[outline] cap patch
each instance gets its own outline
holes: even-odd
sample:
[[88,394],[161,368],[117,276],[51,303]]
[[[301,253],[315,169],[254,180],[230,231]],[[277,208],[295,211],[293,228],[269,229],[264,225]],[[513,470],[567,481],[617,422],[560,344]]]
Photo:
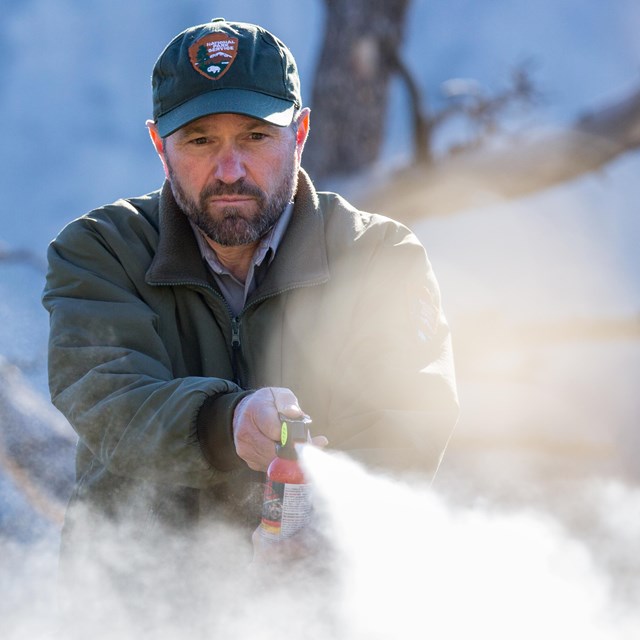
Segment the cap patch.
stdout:
[[189,48],[189,58],[194,69],[204,76],[212,80],[216,80],[223,76],[228,70],[236,58],[238,46],[238,39],[223,33],[213,33],[205,36],[195,41]]

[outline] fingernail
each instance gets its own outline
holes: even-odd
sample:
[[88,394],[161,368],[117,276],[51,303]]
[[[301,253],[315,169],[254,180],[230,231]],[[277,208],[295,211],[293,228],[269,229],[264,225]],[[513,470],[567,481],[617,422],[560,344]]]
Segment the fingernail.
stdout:
[[304,415],[300,407],[296,404],[290,404],[292,405],[288,405],[284,410],[284,414],[285,413],[300,415]]

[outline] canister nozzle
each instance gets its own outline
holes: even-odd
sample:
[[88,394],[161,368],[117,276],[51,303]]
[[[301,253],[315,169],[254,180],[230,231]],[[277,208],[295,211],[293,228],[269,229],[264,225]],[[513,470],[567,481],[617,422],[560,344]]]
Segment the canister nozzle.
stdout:
[[296,443],[311,442],[310,426],[312,422],[311,418],[305,415],[298,418],[292,418],[279,414],[281,425],[281,438],[280,443],[276,445],[276,452],[279,457],[290,459],[297,459],[297,453],[295,447]]

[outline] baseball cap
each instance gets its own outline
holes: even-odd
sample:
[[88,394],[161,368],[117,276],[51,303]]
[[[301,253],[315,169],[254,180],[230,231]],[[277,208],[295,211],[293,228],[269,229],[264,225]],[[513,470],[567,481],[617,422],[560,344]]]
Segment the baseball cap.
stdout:
[[300,83],[296,63],[289,49],[271,33],[259,26],[247,23],[229,22],[221,18],[215,18],[211,22],[188,28],[173,38],[156,61],[152,74],[153,116],[161,136],[166,137],[184,125],[200,117],[217,113],[237,113],[257,118],[279,126],[288,126],[301,105]]

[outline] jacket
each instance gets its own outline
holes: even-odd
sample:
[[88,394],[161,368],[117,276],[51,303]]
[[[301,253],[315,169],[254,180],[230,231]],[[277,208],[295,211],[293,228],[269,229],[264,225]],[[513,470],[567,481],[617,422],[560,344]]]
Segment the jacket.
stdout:
[[373,464],[403,468],[408,464],[432,472],[437,466],[457,418],[458,410],[449,330],[442,311],[438,286],[422,245],[406,227],[383,216],[358,211],[336,194],[316,192],[307,175],[301,170],[292,219],[270,267],[238,317],[234,319],[200,255],[191,227],[175,202],[169,186],[145,196],[118,201],[95,210],[67,225],[48,248],[49,269],[42,302],[50,314],[49,373],[52,401],[78,433],[76,466],[77,482],[69,507],[80,504],[103,517],[133,517],[142,527],[153,521],[184,529],[206,518],[227,518],[257,525],[260,475],[252,472],[234,452],[231,424],[234,407],[250,390],[265,386],[290,387],[313,420],[313,433],[327,435],[331,446]]

